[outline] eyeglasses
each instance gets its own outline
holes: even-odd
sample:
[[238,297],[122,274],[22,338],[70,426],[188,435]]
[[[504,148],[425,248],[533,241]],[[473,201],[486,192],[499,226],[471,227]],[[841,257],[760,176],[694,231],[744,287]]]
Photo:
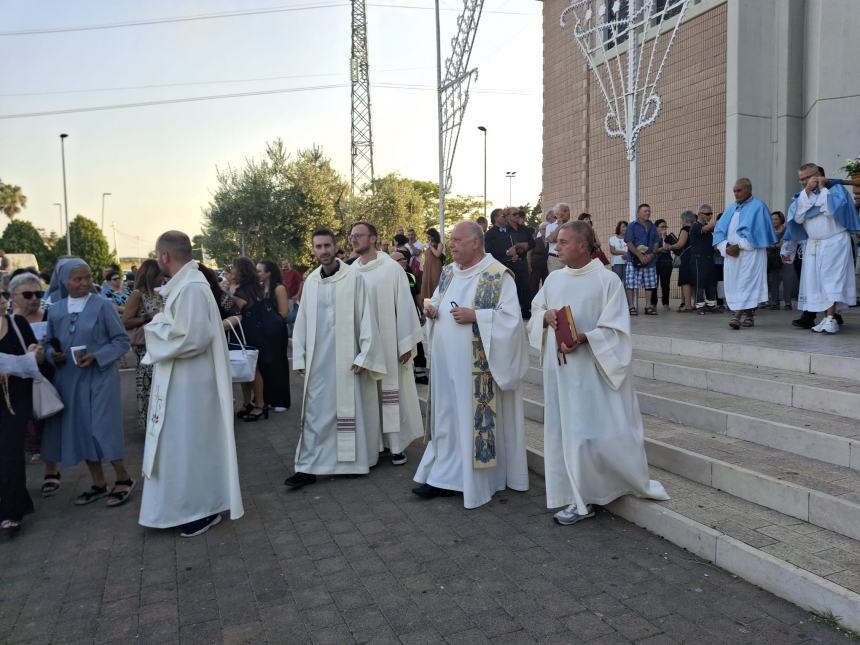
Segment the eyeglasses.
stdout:
[[370,234],[362,233],[353,233],[348,236],[348,239],[360,239],[363,237],[368,237],[369,235]]
[[68,331],[70,335],[74,335],[76,328],[76,323],[79,317],[79,313],[71,313],[70,316],[70,323]]
[[122,277],[120,276],[115,276],[111,278],[111,281],[118,280],[122,280]]
[[17,294],[21,296],[25,299],[29,300],[35,297],[41,299],[44,295],[45,292],[40,290],[41,291],[22,291]]
[[0,297],[2,297],[4,299],[9,300],[11,295],[8,291],[2,291],[4,292],[0,292]]
[[697,214],[702,215],[710,216],[714,214],[711,212],[701,212],[701,211]]

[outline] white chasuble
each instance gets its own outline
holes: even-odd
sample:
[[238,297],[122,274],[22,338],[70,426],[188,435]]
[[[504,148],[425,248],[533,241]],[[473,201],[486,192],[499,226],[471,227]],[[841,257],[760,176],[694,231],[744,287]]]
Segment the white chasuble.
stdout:
[[165,528],[182,525],[229,509],[231,519],[239,519],[244,513],[240,490],[234,434],[232,385],[226,341],[219,312],[210,288],[193,260],[175,274],[160,292],[165,299],[164,309],[144,328],[147,352],[143,362],[154,365],[143,460],[144,483],[139,521],[142,526]]
[[[564,268],[551,274],[533,301],[529,337],[531,345],[541,351],[545,398],[544,435],[545,478],[548,509],[575,503],[580,509],[589,504],[605,505],[626,494],[662,500],[669,499],[661,483],[650,479],[644,448],[644,430],[632,377],[632,345],[629,314],[623,284],[596,259],[581,269]],[[566,355],[566,364],[559,360],[554,331],[543,327],[545,311],[560,308],[570,305],[577,331],[588,336],[587,344]]]
[[[376,320],[367,289],[361,276],[348,265],[338,260],[339,269],[329,277],[323,277],[319,267],[306,279],[293,334],[293,370],[305,369],[301,434],[296,453],[295,472],[319,475],[366,474],[378,459],[379,441],[378,437],[379,417],[377,382],[385,372]],[[353,364],[366,369],[357,376],[352,369]]]
[[451,277],[447,285],[441,282],[431,301],[438,310],[438,317],[432,324],[430,351],[431,387],[430,413],[431,437],[414,478],[416,482],[463,492],[465,508],[474,508],[489,502],[495,492],[508,488],[523,491],[528,489],[528,482],[521,383],[528,368],[528,349],[514,279],[504,272],[496,308],[476,309],[477,329],[492,379],[491,386],[494,391],[494,466],[476,468],[476,438],[475,398],[481,395],[475,392],[473,355],[475,339],[473,325],[456,323],[450,313],[452,306],[473,307],[481,278],[498,263],[488,254],[476,265],[465,270],[451,264]]
[[378,383],[381,418],[381,426],[378,433],[382,447],[388,447],[393,455],[402,453],[410,443],[423,434],[423,425],[411,358],[402,366],[399,361],[400,356],[410,351],[414,357],[417,344],[423,341],[423,334],[405,271],[385,253],[379,252],[376,259],[363,265],[359,259],[352,265],[362,276],[367,287],[379,327],[381,349],[385,365],[385,374]]
[[[741,209],[736,209],[732,215],[726,240],[716,246],[724,258],[724,286],[726,303],[732,311],[741,311],[758,307],[762,303],[768,301],[767,273],[767,256],[765,248],[754,248],[747,239],[738,235],[737,231],[740,224]],[[737,257],[728,256],[725,251],[727,244],[740,245],[740,251]]]

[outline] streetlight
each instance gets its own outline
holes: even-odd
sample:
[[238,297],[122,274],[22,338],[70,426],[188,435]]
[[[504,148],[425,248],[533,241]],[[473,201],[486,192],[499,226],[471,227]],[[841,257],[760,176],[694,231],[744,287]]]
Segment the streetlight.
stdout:
[[68,137],[67,133],[60,134],[62,167],[64,199],[64,208],[65,214],[67,255],[71,256],[71,240],[68,213],[67,195],[66,174],[64,147],[64,139]]
[[512,204],[512,180],[516,175],[516,171],[508,171],[505,176],[509,179],[509,201],[508,205],[511,206]]
[[104,231],[104,224],[105,202],[105,197],[113,194],[109,192],[103,192],[102,194],[102,198],[101,221],[101,227],[103,233]]
[[483,126],[478,126],[478,129],[483,132],[484,136],[484,188],[483,192],[484,210],[484,217],[486,220],[487,214],[487,128]]
[[60,226],[59,224],[58,232],[62,232],[63,226],[63,221],[62,204],[60,203],[53,203],[53,205],[58,207],[58,211]]

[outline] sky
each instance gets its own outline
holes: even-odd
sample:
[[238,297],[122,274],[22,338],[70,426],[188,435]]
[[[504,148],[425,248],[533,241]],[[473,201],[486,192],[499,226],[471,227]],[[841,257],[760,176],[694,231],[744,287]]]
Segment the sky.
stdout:
[[[61,229],[58,203],[63,202],[60,132],[69,134],[65,144],[69,214],[82,213],[100,223],[104,192],[106,234],[113,247],[114,224],[120,256],[146,255],[163,229],[178,228],[196,235],[215,184],[216,167],[241,166],[245,159],[262,156],[266,142],[281,137],[291,151],[319,145],[345,179],[350,176],[350,5],[346,0],[151,0],[147,2],[79,0],[0,0],[0,59],[6,62],[0,98],[0,180],[21,186],[29,202],[19,217],[49,231]],[[487,127],[487,191],[490,202],[506,205],[510,187],[513,203],[535,203],[541,186],[542,3],[532,0],[486,0],[471,60],[480,75],[472,87],[453,170],[452,193],[483,196],[483,135],[477,126]],[[367,0],[375,175],[397,172],[408,178],[438,180],[435,21],[432,0]],[[68,109],[293,88],[290,92],[131,108],[11,118],[3,117]],[[461,1],[442,0],[442,56],[448,56]],[[196,19],[110,28],[74,29],[179,17]],[[204,14],[277,9],[253,15],[200,19]],[[517,173],[512,183],[504,176],[509,170]]]

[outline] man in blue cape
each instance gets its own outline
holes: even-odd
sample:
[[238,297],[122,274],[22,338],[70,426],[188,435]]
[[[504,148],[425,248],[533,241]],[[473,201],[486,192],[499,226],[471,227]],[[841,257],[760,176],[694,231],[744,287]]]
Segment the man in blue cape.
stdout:
[[857,302],[853,252],[850,233],[860,230],[860,219],[848,193],[842,185],[827,179],[821,167],[813,163],[805,163],[798,170],[799,180],[803,189],[794,196],[789,207],[781,253],[784,261],[792,261],[798,246],[802,245],[803,264],[801,271],[798,305],[810,322],[814,322],[815,312],[824,312],[824,319],[817,325],[811,326],[812,332],[833,334],[839,331],[838,314]]
[[725,299],[734,316],[729,323],[731,328],[737,330],[743,327],[754,327],[754,311],[759,304],[768,300],[766,247],[776,243],[777,239],[771,220],[770,210],[764,202],[752,196],[752,184],[748,178],[739,178],[733,188],[735,203],[727,207],[713,234],[713,244],[724,257],[724,277]]

